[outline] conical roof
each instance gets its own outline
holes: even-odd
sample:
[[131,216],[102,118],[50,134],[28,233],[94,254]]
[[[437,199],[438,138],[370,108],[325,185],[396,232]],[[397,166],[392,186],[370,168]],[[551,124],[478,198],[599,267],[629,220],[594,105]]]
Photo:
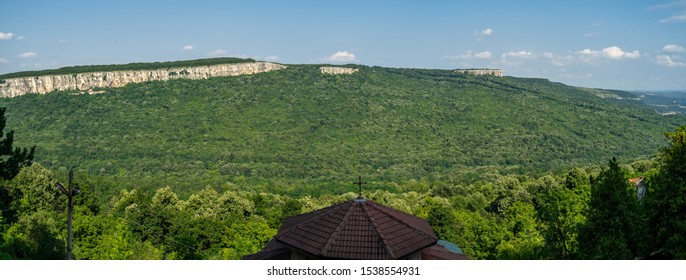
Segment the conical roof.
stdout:
[[315,211],[292,217],[286,218],[278,233],[274,238],[292,248],[320,258],[345,259],[397,259],[402,258],[434,244],[439,240],[426,220],[410,215],[363,198],[359,197],[356,199]]

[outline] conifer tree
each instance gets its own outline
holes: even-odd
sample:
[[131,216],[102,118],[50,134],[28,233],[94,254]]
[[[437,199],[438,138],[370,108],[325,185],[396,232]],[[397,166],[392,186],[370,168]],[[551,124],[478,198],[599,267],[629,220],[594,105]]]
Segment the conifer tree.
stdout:
[[32,163],[35,147],[35,146],[29,149],[23,148],[12,148],[13,143],[14,131],[11,130],[5,134],[4,131],[6,123],[5,112],[7,109],[0,107],[0,178],[3,179],[8,180],[17,175],[21,167],[28,166]]
[[651,258],[669,258],[686,259],[686,130],[686,126],[681,126],[673,132],[664,134],[671,141],[670,146],[662,149],[660,155],[658,172],[647,179],[647,192],[643,207],[649,215],[649,227],[651,239]]
[[582,258],[595,259],[633,259],[640,256],[641,250],[640,239],[642,235],[641,217],[639,211],[637,198],[635,190],[626,179],[615,158],[609,162],[609,168],[601,171],[597,178],[592,180],[590,206],[586,224],[579,235],[579,249]]
[[[6,123],[5,113],[6,108],[0,106],[0,180],[10,180],[16,176],[21,168],[25,166],[30,166],[34,156],[35,146],[29,149],[23,148],[17,148],[13,149],[13,141],[14,131],[11,130],[5,134],[4,131]],[[21,194],[12,194],[2,182],[0,182],[0,206],[0,210],[4,210],[0,216],[0,224],[5,223],[10,223],[16,221],[15,209],[9,209],[10,204],[14,200],[13,196],[17,196]]]

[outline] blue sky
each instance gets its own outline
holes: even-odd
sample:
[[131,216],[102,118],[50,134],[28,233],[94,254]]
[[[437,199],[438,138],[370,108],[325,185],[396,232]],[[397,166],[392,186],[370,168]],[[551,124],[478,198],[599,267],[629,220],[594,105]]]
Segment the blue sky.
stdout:
[[377,0],[355,1],[145,1],[61,1],[1,0],[0,5],[0,73],[53,68],[75,65],[113,64],[153,61],[166,61],[224,56],[246,57],[292,64],[327,63],[354,63],[373,66],[446,69],[463,68],[502,68],[509,76],[538,77],[579,86],[619,89],[686,89],[686,1],[383,1]]

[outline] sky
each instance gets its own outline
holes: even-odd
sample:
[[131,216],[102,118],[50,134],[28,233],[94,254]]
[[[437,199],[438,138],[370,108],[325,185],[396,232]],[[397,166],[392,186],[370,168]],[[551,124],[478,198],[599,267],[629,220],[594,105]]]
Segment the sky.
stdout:
[[328,1],[322,0],[260,1],[176,1],[172,0],[60,1],[0,0],[0,74],[31,70],[50,69],[75,65],[119,64],[135,62],[168,61],[230,56],[292,64],[356,64],[387,67],[446,69],[467,68],[501,68],[507,76],[543,78],[576,86],[630,90],[686,90],[686,0],[658,1],[584,1],[406,1],[400,0]]

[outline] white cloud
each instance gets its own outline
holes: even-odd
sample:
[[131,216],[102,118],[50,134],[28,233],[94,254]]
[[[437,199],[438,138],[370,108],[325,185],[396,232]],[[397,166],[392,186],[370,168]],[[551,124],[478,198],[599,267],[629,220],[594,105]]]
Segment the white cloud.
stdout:
[[357,61],[357,60],[356,56],[352,53],[345,51],[340,51],[330,55],[327,59],[328,61],[335,62],[352,62]]
[[641,56],[639,51],[635,50],[631,52],[625,52],[620,48],[616,46],[612,46],[600,50],[596,50],[586,49],[576,52],[578,55],[587,56],[583,61],[589,62],[588,57],[600,57],[614,60],[639,58]]
[[481,41],[484,38],[490,36],[494,33],[494,30],[490,28],[488,28],[480,31],[478,30],[474,31],[474,34],[477,42]]
[[491,52],[487,51],[480,52],[478,53],[473,53],[470,49],[462,54],[450,55],[445,55],[444,58],[452,60],[463,60],[475,58],[484,59],[488,59],[492,58],[492,56]]
[[665,45],[662,49],[663,52],[671,54],[678,54],[686,52],[686,50],[681,46],[673,44],[667,44],[669,45]]
[[669,9],[673,9],[678,8],[682,6],[686,6],[686,1],[682,0],[678,0],[680,1],[675,1],[668,3],[654,5],[647,8],[647,10],[652,11],[652,10]]
[[672,16],[662,19],[657,22],[661,23],[686,22],[686,10],[683,8],[686,7],[686,1],[682,0],[672,1],[667,3],[659,4],[648,7],[647,10],[652,11],[660,10],[663,11],[668,11],[672,13]]
[[187,45],[182,47],[182,51],[190,51],[194,50],[194,47],[191,45]]
[[530,52],[523,50],[521,51],[512,51],[502,54],[500,63],[504,65],[510,65],[512,66],[521,64],[523,61],[528,60],[532,60],[537,58],[536,55]]
[[9,63],[9,60],[8,60],[4,58],[0,57],[0,65]]
[[659,20],[659,23],[671,23],[686,22],[686,11],[682,11],[681,13],[674,15],[670,17]]
[[680,58],[678,56],[672,57],[674,56],[664,55],[658,55],[656,58],[656,63],[659,65],[669,67],[682,67],[686,66],[686,63],[681,62],[673,60],[676,58]]
[[482,52],[474,54],[475,59],[476,58],[485,59],[489,59],[493,56],[492,55],[489,51],[486,51]]
[[513,51],[503,54],[502,57],[503,59],[512,58],[520,58],[527,59],[534,58],[534,57],[533,53],[523,50],[521,51],[515,52],[511,52]]
[[595,55],[593,54],[598,52],[597,51],[593,51],[590,49],[583,49],[585,50],[578,51],[577,54],[584,55]]
[[10,32],[11,33],[6,33],[0,32],[0,40],[9,40],[13,38],[14,36],[14,34]]
[[209,56],[223,56],[228,54],[229,53],[225,50],[221,49],[216,49],[218,50],[213,50],[209,52],[208,53]]
[[542,57],[548,60],[549,60],[552,65],[557,66],[566,66],[572,64],[575,60],[574,56],[570,54],[563,55],[559,55],[551,52],[544,52]]
[[636,58],[640,57],[640,52],[636,50],[635,50],[631,52],[626,52],[622,51],[622,49],[616,46],[611,46],[613,47],[608,47],[603,49],[601,52],[604,57],[617,60],[625,58]]
[[18,40],[24,40],[28,38],[25,36],[19,36],[15,39]]
[[21,54],[17,57],[22,58],[33,58],[38,56],[37,53],[33,52],[25,52]]
[[445,55],[444,58],[446,59],[455,60],[464,59],[468,59],[472,58],[473,55],[471,51],[468,51],[463,54],[451,55]]

